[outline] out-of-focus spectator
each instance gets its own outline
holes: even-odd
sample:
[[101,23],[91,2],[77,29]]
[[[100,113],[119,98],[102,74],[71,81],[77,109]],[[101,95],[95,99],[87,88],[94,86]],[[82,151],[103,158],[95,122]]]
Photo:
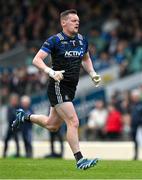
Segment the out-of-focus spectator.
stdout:
[[122,77],[128,75],[129,71],[128,73],[128,64],[130,61],[128,58],[127,54],[126,49],[127,44],[126,41],[120,41],[117,46],[116,53],[114,57],[114,59],[116,62],[116,63],[120,65],[120,77]]
[[106,69],[110,67],[111,67],[112,63],[113,64],[112,60],[107,52],[101,52],[99,57],[97,58],[96,59],[93,63],[95,68],[97,71]]
[[140,100],[142,100],[142,84],[139,88],[140,92]]
[[86,138],[89,139],[91,134],[93,134],[93,139],[104,139],[103,129],[106,122],[107,115],[107,111],[104,105],[104,102],[101,100],[99,100],[95,102],[95,107],[89,114],[89,118],[87,123],[86,132]]
[[119,38],[118,36],[118,32],[115,28],[115,30],[112,30],[109,35],[110,35],[109,43],[108,50],[109,54],[113,56],[114,55],[116,51]]
[[[131,124],[131,117],[130,112],[131,108],[130,99],[130,91],[126,91],[128,90],[120,92],[119,91],[120,95],[118,95],[119,99],[118,97],[118,102],[117,106],[118,111],[120,111],[122,115],[122,125],[123,123],[122,132],[122,138],[125,140],[130,140]],[[119,103],[119,107],[118,105]]]
[[139,145],[137,141],[137,131],[140,126],[142,126],[142,102],[140,98],[140,90],[138,89],[136,89],[132,91],[131,94],[132,107],[131,108],[131,114],[132,120],[131,125],[132,139],[134,143],[134,160],[137,160],[138,158],[138,147]]
[[106,133],[106,138],[109,140],[118,140],[120,137],[122,129],[122,118],[121,113],[117,110],[113,104],[109,104],[108,107],[108,114],[106,122],[104,129],[105,135]]
[[94,28],[91,30],[90,31],[89,35],[88,40],[90,43],[95,45],[96,47],[96,52],[99,53],[105,50],[107,44],[103,37],[101,36],[101,32],[98,30]]
[[[50,132],[50,145],[51,153],[50,154],[45,156],[45,158],[51,158],[49,157],[54,158],[62,158],[64,153],[64,149],[63,138],[62,134],[61,129],[59,131],[55,132]],[[57,139],[60,144],[60,151],[58,154],[56,151],[55,146],[55,142]]]
[[93,62],[94,63],[98,56],[97,52],[96,51],[96,46],[92,43],[90,43],[88,49],[89,47],[89,50],[90,56]]
[[121,106],[122,98],[122,94],[119,90],[115,90],[112,95],[111,98],[110,102],[111,100],[111,104],[113,104],[117,110],[121,112]]
[[138,72],[138,71],[142,70],[142,45],[138,47],[137,48],[134,54],[133,59],[131,63],[129,69],[130,67],[130,72],[131,70],[134,74],[134,72]]
[[134,31],[134,36],[132,42],[132,48],[133,52],[135,52],[137,48],[137,47],[142,46],[142,31],[140,27],[137,27]]
[[131,121],[130,108],[130,103],[129,99],[126,98],[122,100],[121,105],[122,120],[123,128],[122,130],[123,134],[123,139],[126,140],[130,140],[131,125]]
[[116,18],[118,17],[114,15],[116,14],[112,14],[104,23],[102,26],[102,31],[108,33],[112,32],[112,31],[117,29],[120,25],[121,24],[118,18]]
[[16,116],[16,110],[19,106],[19,96],[16,94],[11,94],[10,98],[9,99],[9,105],[7,111],[7,119],[8,127],[6,133],[5,139],[4,140],[4,144],[3,157],[6,157],[7,156],[8,144],[9,140],[12,138],[14,138],[14,140],[16,144],[16,152],[15,157],[19,157],[20,153],[19,155],[19,146],[18,133],[20,132],[13,132],[11,126],[12,122],[15,120]]
[[[26,157],[31,158],[33,156],[32,147],[32,124],[29,120],[29,122],[27,121],[22,125],[21,130],[23,139],[25,148],[26,156]],[[31,101],[29,96],[25,95],[21,97],[21,103],[20,105],[23,110],[24,108],[25,113],[30,114],[34,113],[33,112],[33,110],[31,108]]]

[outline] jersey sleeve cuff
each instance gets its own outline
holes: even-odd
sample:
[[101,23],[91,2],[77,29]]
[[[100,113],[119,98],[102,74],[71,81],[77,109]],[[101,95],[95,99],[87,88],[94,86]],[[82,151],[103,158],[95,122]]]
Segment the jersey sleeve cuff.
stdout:
[[48,53],[52,53],[50,52],[52,51],[47,48],[43,47],[40,49]]

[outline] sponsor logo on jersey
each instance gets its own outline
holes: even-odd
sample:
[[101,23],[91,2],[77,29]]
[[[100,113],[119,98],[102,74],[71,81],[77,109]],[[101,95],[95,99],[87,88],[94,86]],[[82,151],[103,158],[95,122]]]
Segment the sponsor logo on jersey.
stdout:
[[65,53],[65,57],[80,57],[83,53],[83,51],[66,51]]

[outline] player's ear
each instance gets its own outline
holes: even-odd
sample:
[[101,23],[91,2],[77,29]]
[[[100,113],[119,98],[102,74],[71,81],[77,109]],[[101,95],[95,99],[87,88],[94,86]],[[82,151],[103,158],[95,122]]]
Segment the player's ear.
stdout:
[[65,19],[61,19],[61,25],[63,28],[66,24],[66,20]]

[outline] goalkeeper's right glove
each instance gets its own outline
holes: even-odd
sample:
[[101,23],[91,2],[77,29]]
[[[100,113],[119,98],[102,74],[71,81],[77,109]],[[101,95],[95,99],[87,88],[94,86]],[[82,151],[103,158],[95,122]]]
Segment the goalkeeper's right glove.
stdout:
[[101,80],[101,76],[94,71],[91,71],[89,74],[92,79],[92,80],[94,83],[96,87],[98,87]]
[[63,76],[63,72],[64,74],[65,70],[58,71],[54,71],[54,70],[48,67],[44,69],[45,74],[46,73],[52,78],[56,81],[60,82],[64,77]]

